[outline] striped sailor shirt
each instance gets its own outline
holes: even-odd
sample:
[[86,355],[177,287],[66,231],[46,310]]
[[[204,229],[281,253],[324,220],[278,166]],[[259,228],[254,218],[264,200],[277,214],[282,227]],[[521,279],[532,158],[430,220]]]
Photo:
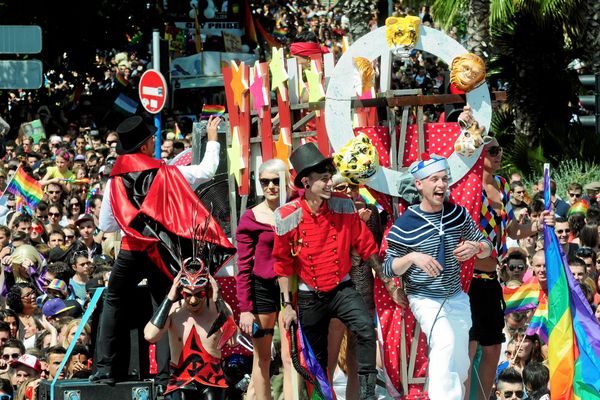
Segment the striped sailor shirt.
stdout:
[[397,219],[386,237],[388,248],[384,263],[383,273],[390,278],[396,276],[392,269],[393,258],[402,257],[411,252],[419,252],[430,255],[438,260],[443,267],[441,274],[436,277],[430,277],[421,269],[413,265],[402,275],[408,294],[437,298],[442,298],[455,295],[461,291],[460,274],[460,264],[452,253],[462,241],[488,242],[464,207],[450,203],[444,203],[443,211],[433,213],[425,212],[417,205],[409,207],[406,212]]

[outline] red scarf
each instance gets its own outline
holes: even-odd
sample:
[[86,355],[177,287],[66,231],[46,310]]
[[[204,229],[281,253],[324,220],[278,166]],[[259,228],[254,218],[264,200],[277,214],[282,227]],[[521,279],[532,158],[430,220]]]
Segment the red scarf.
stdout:
[[291,44],[290,51],[293,56],[297,56],[308,57],[314,54],[320,54],[329,53],[329,50],[324,46],[319,45],[318,43],[310,42],[298,42]]

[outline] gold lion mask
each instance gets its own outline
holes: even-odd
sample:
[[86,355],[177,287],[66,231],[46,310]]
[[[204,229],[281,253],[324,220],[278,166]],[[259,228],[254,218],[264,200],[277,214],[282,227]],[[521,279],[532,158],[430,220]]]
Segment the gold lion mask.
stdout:
[[385,23],[386,27],[386,37],[387,43],[390,48],[398,46],[402,46],[406,48],[413,48],[418,40],[421,21],[419,17],[415,16],[407,16],[402,18],[396,17],[391,17],[387,18]]
[[369,138],[363,133],[361,133],[348,142],[340,151],[333,154],[333,160],[340,174],[348,181],[353,184],[362,184],[366,182],[375,175],[379,168],[379,157],[376,149]]
[[452,60],[450,78],[451,83],[455,85],[457,89],[465,92],[469,92],[479,85],[485,80],[486,70],[484,61],[478,56],[472,53],[467,53],[456,57]]

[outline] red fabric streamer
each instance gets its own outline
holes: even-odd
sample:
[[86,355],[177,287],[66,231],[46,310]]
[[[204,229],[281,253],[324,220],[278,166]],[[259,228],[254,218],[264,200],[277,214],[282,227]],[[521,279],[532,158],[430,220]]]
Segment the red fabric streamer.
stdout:
[[320,54],[329,53],[327,47],[319,45],[318,43],[310,42],[299,42],[295,43],[292,43],[290,47],[290,52],[293,56],[297,56],[308,57],[314,54]]

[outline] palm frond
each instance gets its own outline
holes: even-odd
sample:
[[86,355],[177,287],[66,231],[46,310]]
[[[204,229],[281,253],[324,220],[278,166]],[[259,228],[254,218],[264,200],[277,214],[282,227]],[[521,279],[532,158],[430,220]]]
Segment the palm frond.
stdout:
[[432,15],[434,15],[437,26],[438,24],[442,29],[447,30],[456,24],[457,18],[463,15],[468,5],[468,0],[436,0],[433,4],[431,9]]
[[513,4],[513,0],[492,0],[490,3],[490,26],[494,27],[493,26],[497,24],[505,24],[510,22],[515,11],[515,5]]

